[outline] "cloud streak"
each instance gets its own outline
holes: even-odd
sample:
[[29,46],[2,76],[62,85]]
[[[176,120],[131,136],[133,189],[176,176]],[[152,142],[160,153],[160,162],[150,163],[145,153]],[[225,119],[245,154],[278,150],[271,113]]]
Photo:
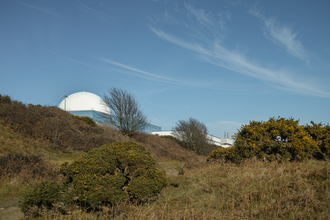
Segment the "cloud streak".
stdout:
[[16,2],[19,4],[35,9],[46,13],[52,15],[59,17],[63,18],[62,17],[62,16],[58,14],[46,9],[42,7],[39,7],[32,5],[20,2]]
[[74,5],[74,7],[86,14],[94,18],[98,19],[102,21],[113,23],[118,23],[113,21],[115,20],[110,16],[92,8],[87,6],[88,5],[83,4],[79,2],[79,6]]
[[[312,80],[303,80],[302,75],[299,76],[291,70],[279,67],[270,67],[265,64],[261,64],[256,61],[252,61],[243,53],[238,50],[231,50],[226,48],[223,44],[223,40],[218,36],[222,35],[223,29],[219,30],[214,29],[214,20],[211,15],[203,10],[198,10],[188,6],[187,8],[191,14],[187,13],[187,20],[191,19],[191,16],[197,17],[196,18],[194,23],[185,22],[188,30],[198,26],[204,27],[194,29],[194,34],[187,33],[187,36],[192,37],[192,39],[180,37],[170,34],[162,29],[153,27],[149,27],[152,32],[162,39],[180,47],[184,48],[197,54],[200,60],[238,73],[270,83],[275,85],[276,88],[283,90],[301,94],[325,97],[330,97],[330,93],[317,84],[312,84]],[[265,20],[265,25],[270,36],[287,48],[288,53],[296,57],[306,61],[308,57],[300,42],[296,40],[297,36],[292,30],[280,25],[274,20]],[[214,31],[216,34],[211,34],[203,32],[203,28]]]
[[[214,84],[212,83],[205,83],[205,84],[198,82],[198,83],[187,81],[183,81],[170,78],[159,75],[138,69],[106,58],[101,57],[99,58],[91,56],[91,57],[95,59],[114,66],[119,67],[116,71],[142,78],[150,80],[169,84],[174,84],[176,85],[187,86],[205,88],[210,88]],[[52,54],[56,56],[74,63],[85,66],[95,69],[100,70],[106,72],[110,72],[109,68],[105,67],[100,67],[86,63],[82,62],[63,56],[51,51],[48,51]]]
[[286,51],[291,55],[303,61],[308,62],[310,58],[307,52],[300,41],[298,39],[298,33],[294,32],[292,28],[288,26],[283,25],[274,17],[270,17],[268,18],[264,16],[260,10],[254,8],[250,10],[251,14],[260,20],[263,25],[264,36],[276,44],[280,45],[285,48]]
[[96,59],[104,62],[121,68],[121,71],[130,74],[147,79],[164,83],[168,83],[172,84],[189,86],[198,87],[205,87],[209,88],[210,84],[206,84],[198,83],[191,82],[178,80],[166,77],[156,74],[152,73],[142,70],[132,67],[126,65],[103,57],[99,58],[93,57]]

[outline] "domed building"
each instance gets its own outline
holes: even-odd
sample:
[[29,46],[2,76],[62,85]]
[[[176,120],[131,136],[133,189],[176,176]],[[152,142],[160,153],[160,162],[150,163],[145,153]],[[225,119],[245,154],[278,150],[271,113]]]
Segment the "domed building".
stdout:
[[[62,96],[64,98],[58,107],[72,114],[79,116],[87,116],[91,118],[97,122],[105,122],[101,115],[111,115],[109,107],[103,104],[103,99],[97,95],[92,93],[83,91],[84,92],[80,92],[74,93],[68,96]],[[151,134],[152,131],[161,130],[161,127],[149,124],[148,124],[142,132]]]
[[102,98],[95,94],[88,92],[82,91],[84,92],[80,92],[74,93],[68,96],[63,96],[64,98],[58,107],[72,114],[79,116],[87,116],[91,118],[96,121],[101,122],[102,120],[100,114],[105,114],[110,115],[110,108],[102,104],[103,100]]

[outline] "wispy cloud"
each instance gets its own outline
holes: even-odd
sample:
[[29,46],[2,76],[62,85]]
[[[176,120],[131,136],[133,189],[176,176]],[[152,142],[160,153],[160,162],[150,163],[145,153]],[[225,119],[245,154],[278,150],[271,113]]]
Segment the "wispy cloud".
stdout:
[[104,68],[99,67],[92,65],[91,65],[87,63],[81,62],[67,57],[63,56],[51,51],[48,52],[56,56],[69,61],[85,66],[95,69],[103,71],[108,71]]
[[[109,59],[101,57],[100,58],[91,56],[91,57],[95,59],[119,68],[114,70],[116,71],[142,78],[150,80],[165,83],[186,86],[205,88],[211,88],[214,84],[214,82],[210,83],[195,82],[178,80],[166,77],[156,74],[141,70]],[[48,51],[52,54],[56,56],[74,63],[85,66],[102,71],[107,72],[113,71],[114,69],[102,66],[102,67],[96,65],[92,65],[88,63],[83,62],[70,58],[63,56],[51,51]]]
[[[223,29],[215,29],[213,20],[211,14],[203,10],[199,10],[195,9],[191,6],[185,6],[191,14],[186,17],[188,17],[185,22],[187,27],[187,38],[177,36],[169,33],[160,28],[150,27],[150,30],[162,39],[193,52],[198,56],[200,60],[221,67],[273,84],[276,88],[287,91],[309,95],[330,97],[330,93],[328,89],[323,89],[317,81],[313,84],[311,80],[307,80],[303,78],[302,74],[298,75],[293,71],[282,67],[271,67],[266,64],[262,64],[257,61],[249,59],[245,53],[238,50],[230,50],[224,46],[224,40],[217,36],[223,35]],[[269,28],[269,33],[278,41],[285,45],[289,53],[305,61],[308,57],[303,48],[297,39],[296,34],[293,33],[291,29],[287,29],[280,25],[276,25],[269,20],[265,26]],[[212,30],[213,34],[203,31],[203,28]],[[189,22],[191,16],[195,17],[194,22]],[[195,28],[192,32],[192,28],[200,25],[201,28]],[[284,34],[283,38],[279,37],[280,33]]]
[[94,58],[112,65],[122,68],[123,72],[134,75],[140,77],[150,80],[166,83],[189,86],[198,87],[209,87],[210,85],[211,84],[196,83],[188,81],[183,81],[170,78],[166,77],[156,74],[152,73],[129,66],[106,58],[98,58],[94,57]]
[[330,96],[330,93],[322,91],[318,87],[313,85],[309,82],[305,82],[296,77],[294,73],[285,69],[273,69],[251,61],[242,53],[238,51],[232,51],[227,49],[217,41],[210,40],[206,46],[195,42],[190,42],[166,33],[159,29],[151,28],[151,29],[156,35],[165,40],[179,46],[194,52],[198,54],[201,60],[242,74],[268,82],[276,84],[278,88],[288,90],[299,93],[321,96]]
[[[79,1],[79,5],[74,5],[74,7],[75,7],[84,13],[94,18],[107,22],[114,23],[118,23],[116,22],[115,22],[114,18],[113,18],[107,14],[105,14],[84,4],[80,2]],[[101,4],[100,6],[102,6]]]
[[46,8],[39,6],[37,6],[33,5],[20,2],[16,2],[19,4],[35,9],[41,11],[45,13],[59,17],[63,17],[61,15],[49,10]]
[[260,9],[254,8],[250,9],[250,13],[261,21],[263,28],[264,36],[275,43],[284,47],[287,52],[291,55],[297,58],[306,62],[309,62],[309,56],[306,50],[303,46],[299,40],[298,33],[294,32],[294,30],[289,26],[284,25],[279,22],[275,17],[268,17],[264,16]]
[[[205,36],[205,32],[213,36],[218,39],[223,39],[225,36],[225,32],[227,29],[227,23],[231,18],[231,14],[229,10],[222,11],[216,14],[210,13],[203,9],[198,9],[192,4],[184,3],[181,8],[177,7],[175,11],[171,13],[166,10],[164,13],[157,14],[151,18],[149,18],[150,22],[156,25],[160,23],[164,23],[168,25],[174,25],[179,26],[188,30],[185,33],[193,37],[202,41],[206,41]],[[184,31],[183,29],[180,31]]]

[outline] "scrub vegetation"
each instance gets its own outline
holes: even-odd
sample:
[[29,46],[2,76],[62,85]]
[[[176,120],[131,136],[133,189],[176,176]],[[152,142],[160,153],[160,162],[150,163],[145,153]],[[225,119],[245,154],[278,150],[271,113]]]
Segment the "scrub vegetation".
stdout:
[[[330,214],[330,193],[329,126],[315,123],[301,127],[295,119],[272,118],[266,122],[251,122],[240,129],[236,136],[235,146],[231,148],[220,148],[214,151],[207,157],[199,155],[180,146],[175,139],[139,133],[132,137],[124,136],[120,131],[105,127],[90,124],[54,107],[28,105],[12,100],[7,96],[0,96],[0,216],[5,216],[5,211],[14,203],[17,208],[19,200],[21,209],[26,214],[21,218],[34,219],[174,219],[327,219]],[[55,141],[48,134],[55,131],[61,137]],[[70,131],[73,136],[65,136],[64,132]],[[43,127],[47,120],[49,127]],[[89,143],[80,146],[85,141]],[[19,114],[13,110],[19,110]]]
[[264,161],[303,161],[309,159],[328,159],[330,155],[330,126],[328,125],[317,124],[311,122],[312,125],[307,125],[305,126],[299,125],[299,120],[280,118],[271,118],[266,122],[252,121],[247,125],[242,125],[235,138],[235,146],[226,149],[220,148],[214,151],[209,155],[208,160],[221,160],[239,163],[244,159],[256,157],[257,158]]

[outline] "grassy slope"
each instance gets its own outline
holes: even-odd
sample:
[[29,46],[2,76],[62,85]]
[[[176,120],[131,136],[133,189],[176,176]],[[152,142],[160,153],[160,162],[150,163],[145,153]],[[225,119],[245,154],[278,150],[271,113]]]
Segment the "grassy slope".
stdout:
[[[4,157],[9,153],[20,153],[24,155],[39,155],[48,163],[56,169],[60,164],[66,161],[71,162],[84,152],[72,151],[64,152],[61,150],[53,148],[51,144],[43,141],[37,141],[23,135],[15,132],[7,126],[4,125],[2,121],[0,121],[0,157]],[[23,173],[19,176],[13,177],[9,179],[8,178],[2,179],[0,177],[0,205],[8,202],[17,200],[19,198],[19,194],[26,189],[37,180],[31,179],[27,180],[23,177]]]
[[0,120],[0,156],[4,156],[9,153],[33,154],[42,156],[43,158],[56,165],[58,165],[66,161],[70,162],[77,158],[81,154],[84,152],[80,151],[63,151],[59,149],[54,148],[51,144],[45,141],[39,140],[35,140],[32,138],[15,132],[7,126]]
[[[49,163],[54,169],[58,169],[60,164],[67,162],[71,162],[85,152],[74,150],[65,150],[58,148],[48,141],[36,140],[31,137],[15,132],[0,120],[0,157],[4,157],[9,153],[20,153],[24,155],[40,155],[45,161],[45,163]],[[170,140],[160,138],[156,136],[144,134],[139,134],[139,135],[131,139],[132,140],[145,146],[152,154],[154,156],[160,167],[170,172],[175,172],[174,167],[177,165],[182,166],[186,163],[192,164],[196,161],[196,164],[205,163],[205,158],[194,153],[181,148],[178,144]],[[22,172],[19,176],[8,178],[0,178],[0,207],[1,204],[19,199],[19,194],[28,188],[32,184],[41,179],[31,179]],[[109,134],[120,141],[124,140],[128,141],[131,140],[112,130],[108,130]]]
[[[310,161],[299,163],[266,163],[255,161],[249,161],[241,165],[205,163],[205,158],[181,148],[171,141],[159,137],[142,134],[131,140],[141,143],[152,153],[160,165],[165,168],[173,168],[175,164],[179,165],[188,164],[190,168],[183,176],[169,176],[171,185],[164,189],[159,197],[155,202],[141,206],[130,205],[121,207],[116,218],[121,219],[327,219],[330,214],[330,163],[326,161]],[[72,161],[84,152],[77,151],[63,151],[54,147],[51,143],[40,140],[36,140],[15,132],[0,121],[0,157],[9,153],[38,154],[55,167],[65,161]],[[30,179],[26,181],[21,177],[17,177],[0,181],[0,197],[2,203],[18,199],[19,193],[27,188],[34,182],[39,180]],[[97,216],[92,213],[83,213],[78,210],[70,215],[54,217],[57,219],[90,219]],[[123,141],[126,137],[118,137]]]

